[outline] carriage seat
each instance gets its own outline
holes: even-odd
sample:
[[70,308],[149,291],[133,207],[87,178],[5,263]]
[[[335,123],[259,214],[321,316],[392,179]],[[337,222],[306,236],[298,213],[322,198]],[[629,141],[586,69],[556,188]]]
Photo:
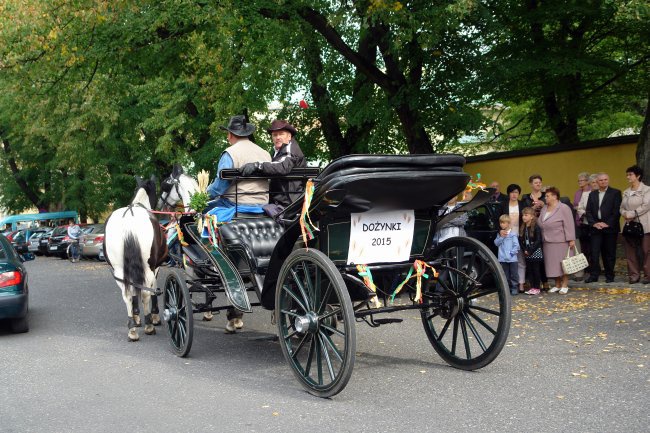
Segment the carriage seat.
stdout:
[[260,274],[264,274],[269,264],[270,258],[276,244],[284,232],[284,228],[277,223],[274,219],[266,217],[254,218],[239,219],[220,226],[219,231],[223,242],[224,248],[231,254],[236,252],[245,256],[253,272]]

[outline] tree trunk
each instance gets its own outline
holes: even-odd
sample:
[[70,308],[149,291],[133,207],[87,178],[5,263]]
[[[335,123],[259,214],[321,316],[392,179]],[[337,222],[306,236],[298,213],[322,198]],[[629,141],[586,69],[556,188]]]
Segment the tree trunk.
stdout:
[[649,93],[647,105],[646,103],[645,115],[637,145],[636,156],[637,165],[643,169],[644,173],[644,177],[643,179],[644,183],[648,184],[648,179],[650,176],[650,95]]

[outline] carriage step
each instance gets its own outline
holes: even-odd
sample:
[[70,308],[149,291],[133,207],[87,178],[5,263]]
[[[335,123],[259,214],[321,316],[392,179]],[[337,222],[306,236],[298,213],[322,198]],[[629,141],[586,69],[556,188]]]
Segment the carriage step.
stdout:
[[395,318],[378,318],[380,319],[376,319],[372,320],[377,324],[380,325],[394,323],[400,323],[404,320],[403,319]]

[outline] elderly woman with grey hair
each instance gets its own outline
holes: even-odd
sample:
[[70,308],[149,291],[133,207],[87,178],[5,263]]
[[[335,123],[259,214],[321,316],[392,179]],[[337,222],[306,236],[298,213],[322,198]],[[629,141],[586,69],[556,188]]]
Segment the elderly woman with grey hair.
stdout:
[[580,247],[581,252],[583,252],[587,258],[590,266],[587,270],[591,269],[591,239],[589,226],[586,219],[586,210],[587,202],[590,192],[594,190],[598,191],[597,174],[588,175],[587,185],[590,187],[582,192],[580,199],[576,208],[576,219],[579,237]]

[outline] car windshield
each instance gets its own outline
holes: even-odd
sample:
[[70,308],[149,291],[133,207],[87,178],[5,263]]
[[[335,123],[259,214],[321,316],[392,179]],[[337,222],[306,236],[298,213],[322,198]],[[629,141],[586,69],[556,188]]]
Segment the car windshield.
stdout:
[[64,226],[56,228],[52,234],[54,236],[61,235],[67,233],[67,226]]
[[44,232],[35,232],[35,233],[31,235],[30,240],[35,240],[39,238],[43,235]]
[[6,260],[7,258],[4,242],[0,242],[0,260]]

